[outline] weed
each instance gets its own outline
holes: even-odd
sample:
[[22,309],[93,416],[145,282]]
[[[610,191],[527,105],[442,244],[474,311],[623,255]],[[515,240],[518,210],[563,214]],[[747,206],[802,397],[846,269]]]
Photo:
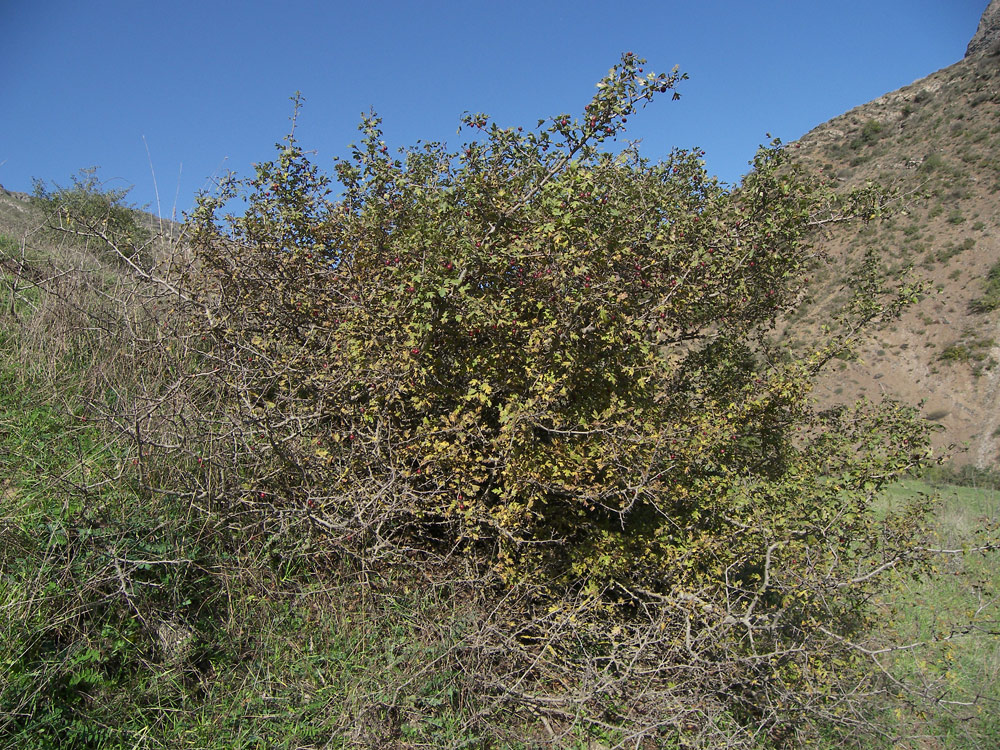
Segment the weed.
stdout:
[[941,169],[945,166],[945,160],[940,154],[935,152],[928,155],[921,164],[919,171],[926,173],[931,173]]
[[997,261],[989,270],[987,274],[985,287],[981,296],[973,300],[969,306],[972,313],[985,313],[994,311],[1000,306],[1000,261]]

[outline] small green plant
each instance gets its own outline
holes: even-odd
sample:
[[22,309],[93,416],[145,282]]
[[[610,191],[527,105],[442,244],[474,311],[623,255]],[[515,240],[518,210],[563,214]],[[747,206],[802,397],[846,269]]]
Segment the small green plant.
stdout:
[[927,156],[919,167],[919,171],[925,173],[931,173],[942,169],[946,163],[941,154],[934,152]]
[[[898,729],[901,735],[936,736],[940,746],[975,749],[995,746],[1000,728],[995,712],[986,708],[1000,700],[1000,643],[996,637],[997,603],[993,594],[1000,585],[1000,553],[989,537],[996,529],[1000,503],[996,470],[946,464],[927,471],[924,481],[904,481],[890,489],[884,501],[890,508],[922,494],[939,496],[934,525],[934,546],[951,551],[942,555],[940,562],[948,574],[915,580],[900,577],[898,588],[884,611],[883,627],[897,632],[894,638],[910,642],[923,641],[932,645],[919,653],[900,651],[886,664],[897,679],[913,679],[935,695],[935,700],[947,701],[954,707],[944,712],[927,712],[903,708],[894,715],[903,723]],[[892,742],[887,747],[918,747],[926,743],[921,739],[913,744]],[[960,621],[965,611],[975,620],[972,625]]]
[[991,339],[967,339],[955,343],[943,349],[938,358],[939,360],[950,363],[982,363],[988,360],[989,350],[993,347],[995,342]]
[[975,313],[985,313],[994,311],[1000,307],[1000,261],[997,261],[989,270],[986,277],[985,287],[981,296],[977,298],[970,303],[970,310]]
[[876,120],[868,120],[862,128],[860,137],[865,143],[869,144],[874,142],[880,138],[884,130],[884,125],[880,122]]

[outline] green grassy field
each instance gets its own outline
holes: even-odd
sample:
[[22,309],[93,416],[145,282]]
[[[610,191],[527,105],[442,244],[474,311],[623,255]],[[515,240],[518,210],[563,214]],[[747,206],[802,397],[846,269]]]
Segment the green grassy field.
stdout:
[[920,687],[933,712],[925,708],[897,714],[900,721],[909,723],[908,732],[918,735],[908,747],[1000,747],[1000,602],[1000,553],[996,549],[976,551],[1000,519],[1000,493],[995,489],[948,485],[939,486],[913,480],[891,486],[884,497],[887,506],[898,506],[921,494],[937,498],[933,544],[944,552],[934,556],[934,573],[916,580],[900,579],[892,599],[884,604],[886,638],[902,644],[930,643],[926,647],[897,651],[886,662],[896,677],[905,677]]

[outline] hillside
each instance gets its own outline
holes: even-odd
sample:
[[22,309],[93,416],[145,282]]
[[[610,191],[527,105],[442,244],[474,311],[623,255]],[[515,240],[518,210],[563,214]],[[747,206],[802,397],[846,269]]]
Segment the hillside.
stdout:
[[922,405],[926,417],[943,428],[936,438],[937,447],[960,464],[971,463],[983,468],[996,464],[1000,447],[1000,181],[1000,3],[993,0],[964,60],[826,122],[790,145],[796,159],[809,170],[822,172],[845,191],[874,180],[899,192],[902,208],[885,222],[831,231],[820,247],[829,258],[818,276],[812,305],[786,330],[794,345],[816,328],[848,293],[838,272],[873,247],[890,273],[911,266],[931,287],[921,302],[862,348],[858,361],[838,363],[817,392],[823,403],[844,402],[863,395],[877,399],[886,395]]

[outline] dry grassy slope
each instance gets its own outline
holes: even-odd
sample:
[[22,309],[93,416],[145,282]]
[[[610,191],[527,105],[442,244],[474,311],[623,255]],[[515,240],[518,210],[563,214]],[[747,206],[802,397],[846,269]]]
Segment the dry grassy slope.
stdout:
[[814,304],[787,329],[790,339],[814,330],[837,301],[847,297],[839,272],[848,260],[860,258],[866,248],[874,247],[891,271],[910,265],[932,285],[932,292],[902,318],[864,345],[859,362],[837,363],[816,392],[825,403],[888,395],[913,403],[924,402],[924,415],[944,428],[935,439],[939,448],[957,446],[956,462],[995,466],[1000,456],[1000,310],[974,313],[969,304],[983,295],[988,270],[1000,260],[1000,45],[991,47],[897,91],[885,95],[821,125],[790,146],[796,159],[811,170],[822,170],[846,190],[872,180],[897,188],[905,200],[905,210],[887,222],[831,232],[821,246],[833,261],[818,274]]
[[31,205],[30,198],[26,194],[4,190],[0,185],[0,231],[13,239],[20,240],[38,226],[42,216],[41,212]]

